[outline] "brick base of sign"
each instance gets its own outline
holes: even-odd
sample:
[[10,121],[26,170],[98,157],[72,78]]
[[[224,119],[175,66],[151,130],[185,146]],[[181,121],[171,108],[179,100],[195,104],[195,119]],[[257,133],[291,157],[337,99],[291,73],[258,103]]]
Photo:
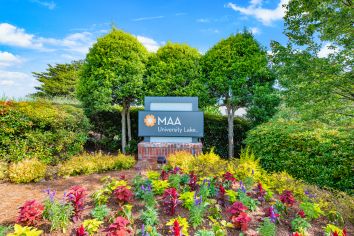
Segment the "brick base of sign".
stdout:
[[142,161],[146,163],[143,165],[148,165],[152,169],[156,169],[157,167],[157,157],[160,156],[165,156],[168,163],[168,155],[169,155],[178,151],[187,151],[194,155],[198,155],[202,153],[202,143],[166,143],[146,142],[140,142],[138,145],[138,159],[140,163]]

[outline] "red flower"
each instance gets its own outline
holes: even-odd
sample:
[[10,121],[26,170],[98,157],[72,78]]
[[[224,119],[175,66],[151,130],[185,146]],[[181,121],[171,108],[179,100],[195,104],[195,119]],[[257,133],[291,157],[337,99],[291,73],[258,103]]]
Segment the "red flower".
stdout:
[[44,210],[44,206],[40,203],[35,200],[28,200],[30,201],[26,201],[19,209],[20,209],[18,219],[17,217],[17,222],[28,226],[33,226],[37,224],[42,218],[42,214]]
[[295,203],[295,199],[291,191],[287,190],[284,190],[282,194],[281,193],[280,198],[281,202],[287,205],[291,206]]
[[113,193],[117,200],[118,200],[119,204],[122,204],[130,202],[132,200],[133,194],[131,190],[130,190],[125,186],[118,186],[114,191]]
[[304,236],[301,234],[302,233],[296,232],[291,235],[293,236]]
[[227,212],[228,212],[233,216],[231,217],[235,216],[237,217],[241,213],[247,210],[248,209],[247,207],[243,205],[243,203],[237,201],[233,203],[227,210]]
[[243,232],[247,230],[248,226],[248,224],[251,220],[251,218],[245,212],[241,212],[237,217],[235,216],[232,217],[231,221],[235,226],[236,228],[240,228]]
[[225,206],[225,192],[226,194],[225,188],[221,185],[219,185],[219,191],[218,198],[221,203],[222,206]]
[[172,230],[174,234],[174,236],[180,236],[182,235],[181,230],[181,228],[178,221],[176,219],[173,224],[173,226]]
[[87,233],[83,225],[80,226],[80,227],[76,229],[76,236],[85,236],[89,235],[88,232]]
[[302,218],[305,218],[306,216],[303,210],[301,210],[296,214]]

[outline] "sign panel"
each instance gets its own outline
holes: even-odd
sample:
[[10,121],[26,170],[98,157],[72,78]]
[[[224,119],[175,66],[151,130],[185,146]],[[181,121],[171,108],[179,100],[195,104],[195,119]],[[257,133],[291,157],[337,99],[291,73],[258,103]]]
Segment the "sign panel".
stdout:
[[138,120],[138,135],[141,136],[161,137],[165,136],[176,137],[203,137],[204,131],[204,116],[203,112],[189,111],[139,111]]

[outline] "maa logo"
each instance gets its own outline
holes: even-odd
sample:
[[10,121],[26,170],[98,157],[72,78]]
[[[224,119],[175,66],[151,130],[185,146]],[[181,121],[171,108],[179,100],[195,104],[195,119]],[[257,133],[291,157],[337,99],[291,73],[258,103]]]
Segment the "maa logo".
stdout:
[[164,117],[163,119],[159,117],[158,118],[158,125],[162,124],[163,125],[181,125],[181,123],[179,117],[176,117],[176,119],[172,119],[172,117],[169,117],[167,120],[167,117]]

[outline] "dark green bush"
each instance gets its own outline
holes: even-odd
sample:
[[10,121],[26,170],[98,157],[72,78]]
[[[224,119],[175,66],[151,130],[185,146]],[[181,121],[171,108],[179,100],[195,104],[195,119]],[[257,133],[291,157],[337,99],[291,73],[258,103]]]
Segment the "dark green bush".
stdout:
[[[101,111],[91,114],[90,118],[93,130],[99,138],[92,141],[96,148],[102,149],[110,151],[115,151],[121,148],[121,139],[120,135],[121,131],[121,117],[119,109],[107,111]],[[222,116],[205,114],[204,125],[204,137],[202,141],[204,145],[204,151],[210,151],[214,146],[214,151],[221,156],[226,158],[228,153],[227,124],[227,118]],[[236,118],[235,121],[234,130],[235,154],[239,153],[242,145],[242,142],[245,138],[249,125],[244,119]],[[137,143],[143,139],[138,136],[138,109],[135,108],[131,110],[132,140],[126,150],[130,153],[137,153]]]
[[41,161],[46,163],[55,164],[62,160],[67,158],[81,151],[86,140],[89,126],[88,120],[83,113],[82,109],[74,107],[70,105],[54,105],[45,101],[27,101],[23,102],[0,102],[0,160],[11,162],[18,161],[29,158],[36,158]]
[[280,171],[284,170],[294,177],[303,179],[307,182],[317,184],[318,186],[334,188],[349,192],[353,192],[354,180],[354,150],[353,146],[354,134],[354,129],[346,128],[335,128],[326,126],[320,123],[301,123],[285,121],[272,121],[264,124],[249,132],[246,142],[254,152],[256,156],[260,158],[262,166],[267,170],[274,171]]

